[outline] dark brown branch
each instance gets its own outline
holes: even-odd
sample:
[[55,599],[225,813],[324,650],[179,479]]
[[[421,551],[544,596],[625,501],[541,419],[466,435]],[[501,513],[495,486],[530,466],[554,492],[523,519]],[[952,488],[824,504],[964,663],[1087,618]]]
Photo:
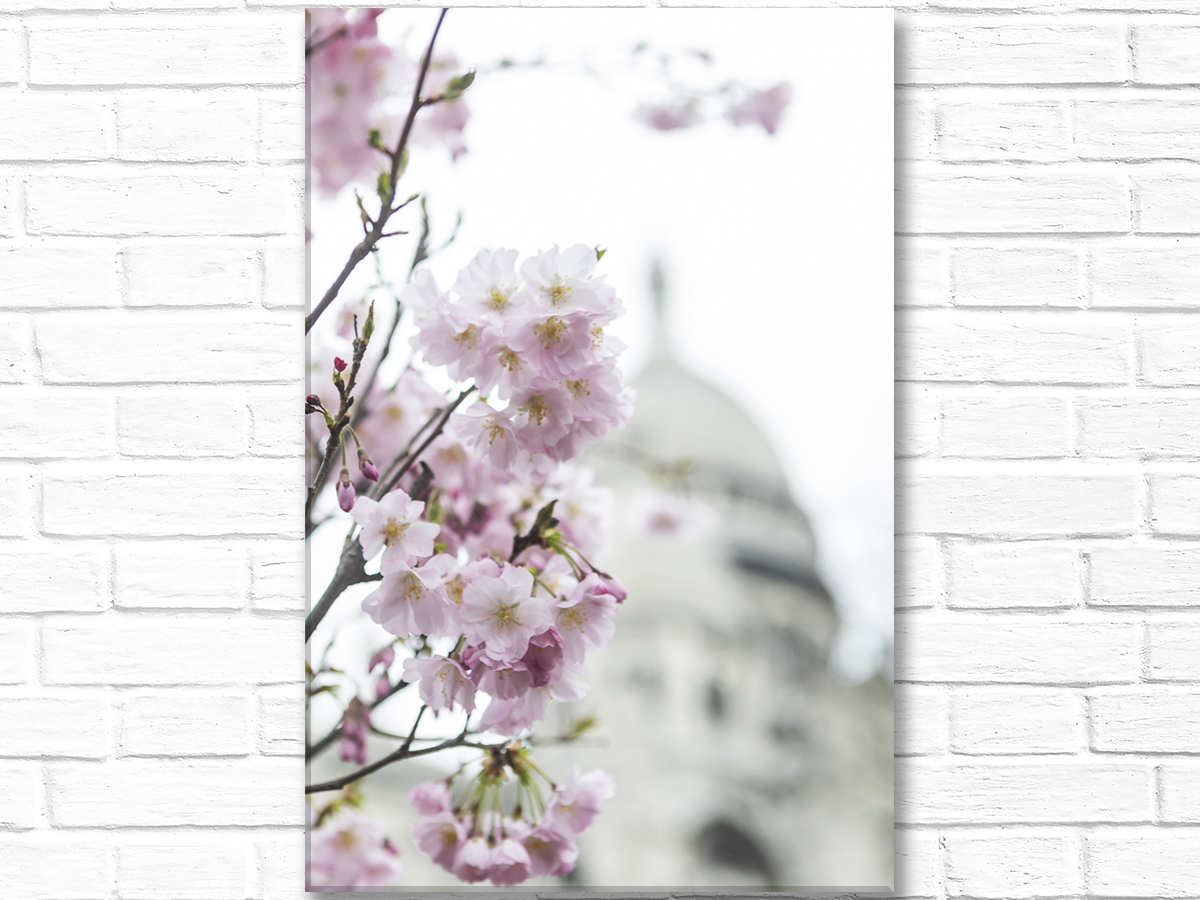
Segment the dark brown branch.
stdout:
[[368,575],[365,570],[365,563],[360,542],[355,540],[340,559],[337,571],[323,595],[306,618],[306,644],[333,604],[346,588],[352,585],[381,579],[381,575]]
[[417,114],[423,107],[434,101],[422,100],[421,94],[431,62],[435,43],[443,21],[448,10],[443,7],[423,58],[414,89],[411,105],[395,149],[390,152],[391,166],[387,185],[381,200],[380,213],[373,226],[360,243],[352,251],[349,259],[322,299],[306,318],[305,323],[306,334],[337,296],[340,289],[354,269],[371,251],[382,237],[388,220],[394,211],[393,205],[401,168],[406,152],[407,143]]

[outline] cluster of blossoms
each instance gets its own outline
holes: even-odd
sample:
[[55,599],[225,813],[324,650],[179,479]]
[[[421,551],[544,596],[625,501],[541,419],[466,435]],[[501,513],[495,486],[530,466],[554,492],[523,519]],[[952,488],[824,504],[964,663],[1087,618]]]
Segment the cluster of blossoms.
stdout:
[[387,838],[376,820],[356,810],[341,811],[327,822],[310,829],[308,882],[306,890],[316,890],[326,887],[368,887],[385,886],[392,883],[401,870],[399,851]]
[[[554,787],[548,801],[544,799],[534,777],[535,767],[520,747],[493,753],[458,805],[453,804],[449,782],[431,782],[418,785],[410,791],[410,801],[422,817],[412,826],[414,843],[436,863],[468,884],[489,880],[497,886],[512,886],[533,877],[565,875],[574,868],[579,852],[574,839],[592,824],[599,812],[602,800],[612,798],[615,789],[611,778],[599,770],[580,776],[577,766],[568,782]],[[500,785],[507,780],[507,768],[516,776],[516,802],[510,814],[501,812]]]
[[[784,111],[791,101],[793,95],[791,86],[784,81],[769,88],[760,90],[743,90],[737,97],[724,101],[723,117],[735,126],[758,125],[769,135],[775,135]],[[702,93],[686,93],[669,103],[643,105],[636,111],[637,118],[645,124],[659,131],[670,131],[687,128],[700,124],[704,119]]]
[[[419,65],[408,57],[402,48],[393,48],[379,40],[377,20],[385,9],[314,8],[306,10],[307,80],[311,163],[321,192],[331,196],[351,181],[373,180],[386,161],[379,148],[395,146],[404,117],[388,110],[386,101],[393,96],[405,97],[412,92]],[[455,159],[466,150],[461,134],[469,116],[465,103],[456,97],[433,104],[416,122],[409,141],[418,145],[445,144]],[[453,53],[434,56],[422,92],[435,97],[460,70]]]
[[544,473],[555,470],[557,463],[572,459],[614,427],[625,427],[632,414],[632,392],[624,387],[614,359],[625,347],[604,329],[624,311],[614,289],[594,274],[598,255],[591,247],[576,245],[561,251],[556,247],[524,261],[518,269],[516,250],[483,251],[460,273],[449,293],[439,289],[429,272],[422,272],[403,296],[420,328],[412,343],[430,364],[442,365],[459,382],[473,379],[483,398],[493,393],[505,405],[500,409],[483,400],[456,416],[452,427],[465,443],[500,469]]

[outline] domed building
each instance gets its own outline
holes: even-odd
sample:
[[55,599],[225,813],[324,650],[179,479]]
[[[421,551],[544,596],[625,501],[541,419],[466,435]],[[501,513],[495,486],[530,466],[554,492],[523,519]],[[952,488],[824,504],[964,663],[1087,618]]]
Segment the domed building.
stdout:
[[[558,771],[576,761],[583,770],[601,767],[616,780],[617,794],[580,842],[581,856],[571,884],[611,888],[736,888],[887,887],[893,883],[893,697],[891,683],[879,676],[860,686],[843,685],[832,676],[827,662],[839,621],[836,607],[815,569],[815,542],[808,519],[791,498],[780,464],[764,435],[733,400],[681,367],[671,355],[660,325],[654,357],[633,383],[638,393],[634,420],[624,432],[614,434],[586,460],[616,495],[611,551],[604,563],[629,589],[612,646],[592,656],[591,694],[574,704],[557,704],[541,733],[551,735],[575,718],[594,714],[600,724],[580,742],[564,748],[543,747],[537,753]],[[676,504],[685,519],[674,531],[656,526],[653,496]],[[661,311],[661,277],[655,282]]]

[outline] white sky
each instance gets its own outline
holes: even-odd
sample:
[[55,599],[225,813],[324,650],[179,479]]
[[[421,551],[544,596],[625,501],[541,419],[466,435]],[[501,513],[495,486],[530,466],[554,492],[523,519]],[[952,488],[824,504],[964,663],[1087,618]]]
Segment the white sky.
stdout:
[[[416,149],[400,195],[428,190],[430,212],[443,237],[460,209],[465,216],[457,241],[430,264],[442,287],[448,287],[459,268],[481,248],[513,247],[525,256],[550,246],[581,242],[609,248],[599,267],[630,310],[614,329],[630,346],[622,365],[631,376],[645,363],[651,340],[650,263],[661,254],[667,275],[670,340],[680,362],[736,399],[763,428],[780,456],[795,496],[815,523],[822,570],[848,622],[838,656],[843,672],[864,675],[883,645],[891,642],[893,598],[893,15],[888,10],[694,9],[454,9],[448,14],[437,46],[456,53],[463,66],[484,67],[504,57],[527,60],[543,54],[566,65],[481,75],[466,96],[472,113],[464,136],[470,151],[452,166],[442,149]],[[650,131],[631,118],[636,103],[661,97],[656,79],[635,80],[619,75],[629,47],[642,39],[661,49],[701,48],[712,52],[718,70],[756,87],[790,80],[795,96],[776,136],[719,122],[668,134]],[[323,292],[361,232],[349,189],[334,203],[313,203],[313,291]],[[414,57],[428,38],[438,13],[432,9],[394,9],[379,18],[381,33],[389,43],[407,32]],[[413,250],[405,237],[386,242],[386,269],[401,283]],[[608,86],[581,73],[577,62],[587,57],[615,76]],[[368,263],[342,293],[350,297],[371,281]],[[415,214],[393,217],[395,227],[417,230]]]

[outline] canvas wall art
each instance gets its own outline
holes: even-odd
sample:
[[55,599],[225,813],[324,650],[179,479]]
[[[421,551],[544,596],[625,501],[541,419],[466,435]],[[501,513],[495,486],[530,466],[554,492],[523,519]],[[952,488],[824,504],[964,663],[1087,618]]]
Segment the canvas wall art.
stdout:
[[308,145],[307,649],[307,887],[323,891],[741,891],[886,890],[893,884],[892,548],[893,544],[892,13],[886,10],[315,9],[305,14]]

